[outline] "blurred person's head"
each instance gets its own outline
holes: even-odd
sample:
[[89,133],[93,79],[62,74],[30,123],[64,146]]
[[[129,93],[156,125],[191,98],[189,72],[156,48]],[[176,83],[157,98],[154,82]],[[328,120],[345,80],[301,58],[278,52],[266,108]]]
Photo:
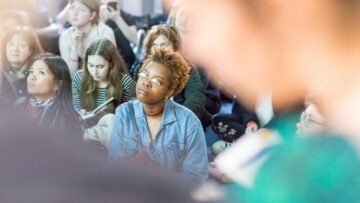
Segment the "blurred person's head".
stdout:
[[120,202],[135,203],[142,202],[155,203],[164,202],[181,203],[185,202],[190,203],[194,202],[190,196],[190,188],[186,187],[177,179],[172,178],[159,171],[153,171],[126,163],[110,163],[92,148],[83,144],[83,140],[65,139],[63,132],[54,130],[49,131],[42,129],[40,130],[30,122],[20,113],[15,113],[13,107],[0,105],[0,129],[2,133],[0,137],[0,188],[0,202],[26,202],[30,203],[41,202],[65,202],[74,202],[78,203],[97,202],[116,203]]
[[83,78],[81,82],[80,97],[80,104],[82,108],[89,111],[96,108],[96,99],[97,89],[100,87],[107,87],[106,98],[114,97],[114,100],[121,101],[122,95],[122,87],[121,78],[123,74],[127,72],[125,63],[123,59],[119,54],[116,47],[112,42],[107,39],[101,39],[92,43],[86,51],[83,70],[84,70],[84,74]]
[[79,27],[83,27],[92,24],[92,25],[97,24],[99,20],[99,16],[100,2],[99,0],[69,0],[70,6],[68,13],[69,20],[73,27],[74,26]]
[[136,95],[138,100],[145,104],[150,105],[154,105],[163,103],[168,100],[171,96],[175,95],[182,91],[185,86],[187,81],[190,68],[189,66],[180,53],[174,52],[171,50],[162,48],[158,48],[152,50],[150,55],[146,59],[143,63],[140,69],[139,74],[138,80],[136,84]]
[[28,62],[31,57],[39,52],[39,51],[34,34],[29,29],[25,28],[18,28],[12,31],[11,31],[6,34],[3,40],[3,53],[6,57],[3,57],[5,64],[5,68],[10,68],[16,70],[20,69],[24,65]]
[[188,10],[191,14],[191,23],[188,34],[192,37],[192,41],[188,56],[196,58],[205,67],[212,77],[224,82],[226,88],[231,89],[237,93],[239,99],[250,107],[254,106],[258,93],[272,91],[273,106],[276,111],[282,110],[301,102],[307,93],[308,87],[322,83],[329,91],[325,91],[322,95],[319,104],[324,111],[324,116],[334,118],[328,125],[334,125],[350,134],[360,134],[360,129],[354,120],[358,120],[360,109],[356,103],[360,97],[358,88],[359,82],[360,29],[359,25],[360,1],[277,1],[273,0],[265,1],[239,1],[235,0],[225,1],[195,1],[184,0]]
[[28,94],[34,98],[38,102],[44,101],[52,98],[62,106],[64,110],[72,112],[72,101],[71,82],[71,78],[70,74],[69,69],[65,61],[59,56],[54,55],[47,53],[35,56],[30,65],[29,74],[27,78],[27,88]]
[[360,163],[356,151],[352,148],[351,144],[338,137],[326,136],[318,136],[316,137],[295,139],[278,147],[265,162],[260,169],[256,178],[251,197],[251,202],[257,203],[274,202],[279,202],[283,203],[287,202],[296,203],[305,202],[309,203],[328,202],[355,202],[359,200],[360,179],[357,174],[360,172]]
[[179,49],[180,43],[180,39],[177,31],[175,27],[170,25],[155,25],[157,26],[153,26],[146,36],[144,40],[144,46],[145,58],[147,57],[146,56],[150,55],[151,51],[156,48],[166,48],[171,49],[174,51],[178,51]]
[[2,12],[0,15],[0,42],[3,37],[8,31],[13,29],[17,27],[27,25],[22,18],[20,13],[18,12],[20,11],[8,11],[6,12]]
[[189,23],[190,21],[190,13],[185,11],[187,10],[181,7],[176,10],[176,11],[174,19],[174,25],[178,31],[181,41],[180,45],[180,49],[181,53],[189,59],[194,59],[188,56],[192,56],[191,55],[189,48],[189,47],[192,42],[192,37],[188,34],[190,27]]

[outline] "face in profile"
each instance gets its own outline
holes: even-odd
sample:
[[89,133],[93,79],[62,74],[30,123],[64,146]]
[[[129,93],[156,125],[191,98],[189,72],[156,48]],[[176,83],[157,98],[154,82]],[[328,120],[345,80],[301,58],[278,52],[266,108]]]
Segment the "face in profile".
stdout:
[[168,95],[169,97],[169,88],[171,84],[171,73],[169,69],[158,63],[154,62],[150,62],[139,74],[138,80],[136,84],[136,95],[137,99],[144,103],[149,105],[153,104],[157,104],[163,102]]
[[109,62],[102,57],[103,56],[95,55],[89,55],[88,58],[87,64],[87,68],[90,74],[95,81],[100,82],[107,82],[110,68],[109,66],[110,66]]
[[94,16],[95,15],[87,6],[83,4],[78,1],[74,1],[70,6],[68,13],[69,20],[72,25],[72,26],[81,27],[89,24]]
[[53,97],[58,90],[59,88],[59,84],[54,81],[54,76],[53,74],[44,61],[40,60],[36,60],[32,65],[30,68],[29,73],[27,80],[27,84],[28,94],[32,96],[38,101],[44,101]]
[[323,116],[319,113],[318,108],[313,104],[309,104],[306,109],[302,112],[300,120],[297,124],[297,133],[301,135],[311,135],[315,134],[320,133],[324,130],[324,120]]
[[173,50],[174,50],[174,48],[171,42],[163,35],[159,35],[153,42],[152,47],[152,49],[161,48],[167,48]]
[[16,34],[11,37],[11,39],[7,42],[6,47],[6,55],[7,59],[11,65],[18,68],[26,62],[31,54],[30,50],[29,43],[23,36],[19,34]]

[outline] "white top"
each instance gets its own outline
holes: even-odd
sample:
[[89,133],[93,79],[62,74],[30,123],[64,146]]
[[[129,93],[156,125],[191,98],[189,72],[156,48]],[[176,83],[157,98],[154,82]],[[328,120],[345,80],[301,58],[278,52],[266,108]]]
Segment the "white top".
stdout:
[[101,39],[105,38],[110,40],[116,46],[115,36],[113,30],[102,22],[100,22],[96,25],[92,26],[88,33],[84,36],[83,47],[84,45],[84,50],[82,51],[83,55],[82,56],[78,56],[75,45],[75,43],[71,36],[71,32],[76,28],[72,27],[71,27],[66,30],[60,35],[59,44],[60,52],[61,56],[66,62],[69,67],[72,76],[78,69],[78,63],[75,59],[78,57],[84,58],[84,54],[86,53],[86,49],[90,46],[91,43],[99,39]]

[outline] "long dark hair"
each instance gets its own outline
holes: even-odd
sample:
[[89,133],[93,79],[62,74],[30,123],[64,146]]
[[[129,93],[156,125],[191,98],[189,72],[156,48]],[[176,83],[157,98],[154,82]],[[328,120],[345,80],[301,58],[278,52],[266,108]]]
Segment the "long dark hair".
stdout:
[[40,60],[44,62],[47,66],[53,75],[55,82],[59,84],[59,88],[56,94],[54,103],[55,102],[58,106],[64,113],[74,117],[74,118],[78,118],[78,114],[74,109],[72,103],[71,77],[69,69],[65,61],[59,56],[54,55],[49,53],[45,53],[35,56],[30,62],[29,66],[30,68],[35,61]]
[[89,47],[86,52],[85,59],[83,65],[84,75],[81,82],[80,89],[80,104],[81,108],[90,111],[96,108],[96,102],[98,86],[98,82],[93,79],[89,72],[87,68],[88,58],[91,55],[95,55],[102,56],[105,60],[109,62],[108,85],[106,94],[106,98],[114,97],[115,101],[114,106],[109,108],[110,111],[114,110],[118,104],[122,103],[122,77],[127,71],[124,60],[119,54],[114,44],[110,41],[106,39],[101,39],[92,43]]

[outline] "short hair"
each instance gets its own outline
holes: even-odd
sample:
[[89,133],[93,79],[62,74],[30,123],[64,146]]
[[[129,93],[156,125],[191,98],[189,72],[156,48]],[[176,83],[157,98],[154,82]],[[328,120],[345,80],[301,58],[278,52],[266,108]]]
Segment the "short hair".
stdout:
[[93,25],[98,23],[99,21],[100,4],[100,0],[68,0],[70,4],[74,3],[76,1],[81,2],[79,3],[83,4],[90,9],[91,12],[95,12],[96,15],[95,16],[91,21],[91,25],[92,23]]
[[144,47],[145,57],[143,58],[146,58],[146,56],[150,55],[151,51],[151,49],[156,38],[162,35],[168,39],[171,43],[174,49],[174,51],[178,51],[180,46],[180,37],[177,30],[174,26],[170,25],[156,25],[151,28],[144,40]]
[[173,91],[172,95],[169,96],[171,96],[175,95],[181,92],[184,88],[187,82],[189,75],[190,67],[189,65],[182,56],[179,52],[175,52],[169,49],[165,48],[157,48],[152,50],[150,54],[145,60],[142,65],[140,69],[140,73],[149,63],[154,62],[162,65],[170,70],[172,74],[171,79],[171,85],[169,89]]

